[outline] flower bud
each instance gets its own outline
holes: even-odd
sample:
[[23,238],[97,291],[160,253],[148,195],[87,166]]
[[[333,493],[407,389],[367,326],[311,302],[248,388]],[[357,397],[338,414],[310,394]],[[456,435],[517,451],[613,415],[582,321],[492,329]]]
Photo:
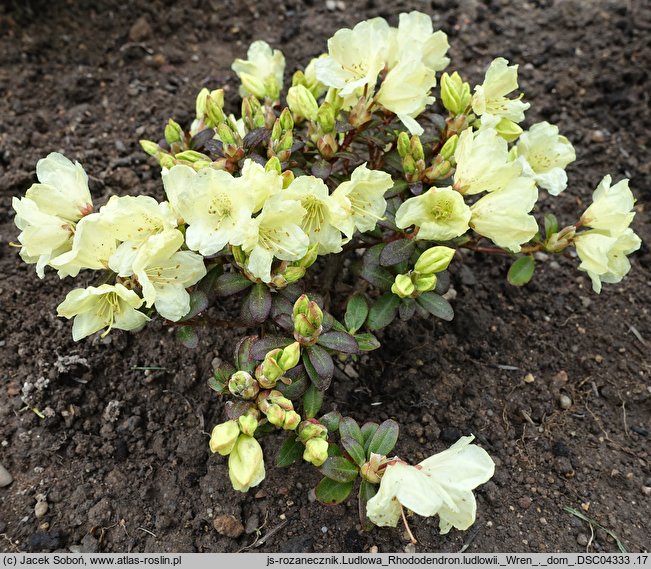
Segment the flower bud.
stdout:
[[444,106],[448,111],[454,115],[459,115],[463,113],[469,105],[471,100],[470,87],[468,83],[464,83],[458,73],[454,72],[451,77],[448,73],[444,73],[441,77],[441,99]]
[[187,161],[193,163],[199,161],[204,161],[211,162],[209,157],[203,154],[193,150],[186,150],[175,155],[176,160],[180,160]]
[[293,308],[293,317],[295,317],[299,314],[305,314],[310,302],[309,298],[306,294],[302,294],[295,302]]
[[290,88],[287,93],[287,103],[291,111],[296,115],[300,117],[303,117],[311,121],[316,121],[319,108],[318,104],[312,93],[304,85],[298,85]]
[[268,172],[275,171],[279,176],[282,172],[281,164],[278,158],[274,156],[268,160],[265,166],[265,171]]
[[152,156],[158,156],[162,150],[158,144],[152,141],[142,139],[139,142],[143,150],[148,154]]
[[283,189],[287,189],[292,182],[293,182],[295,178],[294,173],[290,170],[286,170],[281,175],[283,183]]
[[380,482],[381,478],[379,471],[380,467],[386,462],[386,457],[375,453],[371,453],[370,459],[360,467],[360,474],[362,478],[374,484],[378,484]]
[[307,295],[302,295],[297,300],[294,306],[293,312],[293,316],[295,333],[305,338],[316,338],[321,332],[321,328],[323,320],[323,313],[319,306],[314,301],[310,301]]
[[424,153],[423,149],[422,144],[418,135],[412,135],[410,142],[410,154],[416,161],[424,159]]
[[504,116],[498,123],[495,128],[498,134],[504,139],[508,142],[512,142],[518,139],[518,137],[522,134],[523,130],[520,126],[513,121],[508,119]]
[[285,413],[285,419],[282,426],[283,430],[295,430],[301,422],[301,418],[299,414],[294,411],[289,411]]
[[224,144],[237,144],[234,133],[229,126],[225,123],[221,123],[217,125],[217,135],[219,139]]
[[410,153],[410,141],[409,136],[407,132],[400,132],[397,141],[397,145],[398,153],[402,159]]
[[192,168],[196,171],[198,171],[204,168],[211,167],[213,166],[213,162],[212,162],[208,160],[199,160],[197,161],[192,163]]
[[328,435],[328,431],[326,427],[320,423],[309,420],[307,420],[300,423],[298,436],[299,440],[304,443],[311,439],[318,438],[326,440]]
[[239,491],[246,492],[252,487],[256,486],[265,478],[264,459],[262,449],[257,440],[253,437],[241,434],[238,438],[229,458],[228,464],[229,468],[229,477],[234,489]]
[[256,417],[251,414],[246,413],[248,414],[242,415],[238,418],[238,425],[241,432],[246,435],[252,437],[258,425],[258,421]]
[[293,132],[291,129],[285,132],[282,136],[279,142],[277,147],[278,151],[290,151],[294,143]]
[[265,96],[274,101],[278,101],[280,97],[281,86],[277,79],[274,75],[270,75],[265,78],[264,84]]
[[287,398],[281,392],[277,390],[271,390],[268,396],[268,400],[273,404],[277,404],[285,411],[294,411],[293,403]]
[[254,399],[257,395],[260,388],[257,381],[246,371],[238,371],[233,374],[229,380],[228,387],[232,395],[245,399]]
[[266,94],[266,87],[264,82],[259,78],[254,75],[243,72],[240,74],[240,78],[243,90],[251,94],[259,99],[264,99]]
[[288,346],[283,349],[277,361],[281,369],[285,372],[295,367],[298,363],[300,359],[301,351],[301,347],[298,342],[294,342]]
[[292,263],[294,266],[301,267],[305,269],[309,268],[316,260],[318,256],[318,251],[319,243],[314,243],[316,244],[311,245],[307,252],[305,256],[298,260]]
[[415,287],[409,275],[405,274],[400,274],[395,277],[395,281],[391,287],[391,292],[396,295],[402,298],[410,297],[415,291]]
[[423,173],[427,180],[431,182],[448,177],[452,169],[452,165],[450,161],[446,160],[440,161],[441,156],[438,156],[433,165],[426,169],[425,169]]
[[411,155],[407,154],[402,160],[402,164],[404,173],[408,176],[412,176],[417,173],[418,169],[417,163]]
[[292,114],[288,108],[283,108],[279,118],[279,122],[281,127],[283,131],[288,131],[293,129],[294,125]]
[[339,90],[335,88],[331,87],[326,91],[325,101],[332,105],[336,115],[342,107],[344,102],[343,98],[339,94]]
[[338,144],[335,137],[332,133],[327,133],[318,139],[316,144],[319,151],[322,157],[326,158],[330,158],[337,152],[338,148]]
[[[217,101],[212,95],[207,98],[206,103],[206,115],[207,119],[206,124],[210,127],[215,127],[221,123],[224,122],[225,118],[222,108]],[[222,93],[222,102],[223,100],[223,91]]]
[[328,457],[328,442],[323,439],[309,439],[305,445],[305,450],[303,455],[303,459],[317,467],[321,466],[325,462]]
[[317,115],[317,121],[323,133],[330,133],[335,131],[336,121],[336,115],[334,107],[326,101],[319,107]]
[[443,246],[436,246],[428,249],[421,254],[414,267],[415,271],[422,274],[427,275],[438,273],[447,269],[455,254],[455,249]]
[[172,168],[175,164],[176,166],[176,161],[173,156],[170,155],[166,153],[164,153],[160,155],[159,159],[159,163],[162,169],[163,168],[168,168],[166,169]]
[[165,127],[164,133],[167,143],[171,145],[178,142],[181,142],[183,138],[183,133],[182,129],[178,123],[171,119],[169,119],[168,123]]
[[292,87],[297,86],[307,86],[307,80],[303,71],[299,70],[297,70],[292,77]]
[[413,282],[416,289],[420,293],[429,291],[433,290],[436,286],[438,280],[436,275],[432,274],[433,275],[418,275],[414,278]]
[[284,279],[285,285],[294,283],[298,281],[303,278],[306,272],[305,268],[298,266],[290,266],[284,271],[282,275]]
[[232,420],[214,426],[209,443],[210,449],[213,453],[218,453],[223,456],[230,454],[240,434],[240,429],[237,422]]
[[267,353],[262,363],[258,368],[266,381],[264,381],[264,387],[271,387],[270,383],[275,384],[279,378],[283,375],[284,371],[277,361],[282,352],[282,349],[274,349]]
[[451,137],[447,139],[445,143],[441,149],[439,155],[446,160],[450,160],[454,155],[457,146],[458,140],[458,135],[455,134]]
[[207,99],[210,94],[207,88],[202,88],[198,94],[196,100],[195,107],[196,115],[197,119],[203,120],[206,113],[206,105]]
[[278,427],[282,427],[285,419],[285,412],[279,405],[275,404],[271,404],[264,413],[267,417],[268,421],[273,425]]

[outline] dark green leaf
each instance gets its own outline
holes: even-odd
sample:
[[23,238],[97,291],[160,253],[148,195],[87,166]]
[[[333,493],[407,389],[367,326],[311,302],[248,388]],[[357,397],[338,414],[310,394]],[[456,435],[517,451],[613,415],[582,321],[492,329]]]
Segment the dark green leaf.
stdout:
[[381,252],[379,260],[381,265],[386,267],[407,261],[411,256],[415,248],[414,240],[404,239],[400,239],[387,244]]
[[176,338],[181,344],[187,348],[192,349],[196,348],[199,343],[199,339],[197,334],[195,330],[190,326],[182,326],[176,329]]
[[314,418],[321,408],[323,401],[323,392],[319,391],[312,383],[307,389],[303,397],[303,401],[304,419]]
[[433,292],[425,292],[415,300],[421,307],[434,316],[447,321],[451,321],[454,317],[454,312],[452,307],[448,301],[439,295]]
[[375,286],[383,290],[388,290],[394,282],[394,276],[388,270],[380,266],[380,255],[385,246],[384,244],[379,244],[372,247],[365,252],[362,261],[362,268],[360,272],[360,276]]
[[251,356],[257,360],[263,360],[266,354],[271,350],[278,348],[284,348],[293,342],[294,340],[286,337],[269,335],[255,341],[251,349]]
[[238,272],[233,272],[231,273],[225,273],[218,277],[215,282],[214,287],[216,294],[223,297],[232,295],[240,292],[255,284]]
[[228,383],[231,376],[236,370],[231,364],[222,364],[214,371],[214,375],[208,380],[208,386],[213,390],[219,394],[225,394],[228,390]]
[[555,215],[551,213],[544,214],[544,223],[546,239],[549,239],[552,234],[558,232],[559,228],[559,224],[557,219]]
[[328,162],[322,159],[315,161],[311,168],[311,174],[314,176],[323,180],[327,180],[332,170],[332,165]]
[[209,303],[207,295],[203,292],[199,290],[194,290],[189,293],[190,301],[190,308],[188,312],[182,319],[182,321],[189,320],[205,310],[208,307]]
[[353,334],[362,327],[367,318],[369,309],[367,301],[364,295],[360,293],[356,293],[348,300],[346,312],[344,318],[345,325],[350,333]]
[[371,438],[369,443],[368,450],[369,453],[374,453],[386,456],[392,451],[397,441],[399,433],[399,426],[394,420],[390,419],[381,423]]
[[319,337],[318,342],[319,345],[335,351],[350,354],[355,354],[359,353],[359,347],[354,337],[346,332],[331,331],[323,334]]
[[366,459],[364,450],[362,445],[356,440],[352,438],[348,437],[343,437],[341,440],[341,444],[346,451],[359,467],[360,467],[365,463]]
[[[306,347],[305,352],[306,357],[303,358],[307,373],[312,381],[321,391],[325,391],[330,385],[334,372],[334,363],[331,356],[321,347],[317,345]],[[304,360],[308,360],[309,364]]]
[[[288,385],[280,382],[276,385],[275,389],[281,392],[284,396],[293,401],[300,399],[300,397],[304,395],[311,383],[303,367],[304,366],[295,366],[287,375],[292,381],[292,383]],[[291,373],[300,368],[300,373],[297,374],[293,373]]]
[[272,318],[275,318],[282,314],[291,315],[293,311],[293,303],[289,301],[286,297],[275,293],[272,297],[272,301],[271,314]]
[[337,411],[332,411],[320,417],[319,422],[327,428],[330,433],[334,433],[338,430],[341,419],[341,414]]
[[359,517],[363,530],[370,531],[375,526],[368,518],[366,512],[367,502],[377,494],[377,487],[366,480],[362,480],[360,484],[358,498]]
[[371,440],[373,436],[379,427],[378,423],[372,422],[367,422],[362,425],[361,429],[363,437],[364,445],[364,449],[370,459],[370,456],[368,450]]
[[[385,192],[385,198],[388,199],[392,197],[396,196],[403,192],[408,187],[408,183],[403,179],[394,180],[394,184],[390,189]],[[401,164],[398,158],[399,169],[401,169]]]
[[341,421],[339,425],[339,430],[341,438],[347,437],[352,439],[356,441],[362,445],[364,441],[363,437],[362,432],[358,424],[353,418],[349,417],[344,417]]
[[393,321],[396,315],[400,302],[400,298],[392,293],[389,292],[384,294],[375,301],[371,307],[369,312],[367,324],[369,329],[373,331],[378,330],[385,327]]
[[399,316],[401,320],[406,321],[410,320],[413,316],[415,312],[416,308],[416,301],[412,298],[402,298],[399,307]]
[[276,466],[281,467],[285,467],[289,466],[302,457],[305,447],[298,439],[295,434],[291,433],[285,440],[281,446],[276,457]]
[[509,283],[515,286],[523,286],[529,282],[533,276],[535,268],[535,262],[533,256],[527,255],[519,258],[512,264],[508,272],[507,278]]
[[257,336],[248,336],[241,339],[238,343],[235,349],[235,364],[238,370],[242,370],[251,373],[255,370],[256,365],[256,361],[251,354],[252,346],[258,338]]
[[285,332],[293,334],[294,324],[292,318],[290,314],[278,314],[274,319],[277,325],[285,331]]
[[246,322],[255,324],[264,322],[267,318],[271,309],[271,294],[268,287],[262,283],[256,283],[245,299],[242,305],[241,317]]
[[303,294],[304,287],[303,286],[303,282],[299,280],[299,282],[291,284],[279,290],[279,294],[286,298],[293,304],[300,295]]
[[374,335],[370,333],[363,333],[361,334],[356,334],[355,338],[358,344],[360,351],[363,352],[372,351],[380,347],[380,343]]
[[434,292],[439,294],[443,294],[447,292],[450,286],[450,275],[448,270],[437,273],[437,283]]
[[217,294],[217,280],[223,273],[223,264],[218,263],[208,270],[207,274],[201,280],[197,285],[197,290],[201,291],[206,295],[208,299],[213,299]]
[[354,482],[340,483],[334,481],[326,477],[319,482],[315,489],[316,498],[322,503],[328,505],[333,505],[341,503],[348,498],[353,488]]
[[354,480],[358,474],[358,468],[352,463],[344,457],[329,457],[319,469],[323,474],[329,478],[338,482],[349,482]]

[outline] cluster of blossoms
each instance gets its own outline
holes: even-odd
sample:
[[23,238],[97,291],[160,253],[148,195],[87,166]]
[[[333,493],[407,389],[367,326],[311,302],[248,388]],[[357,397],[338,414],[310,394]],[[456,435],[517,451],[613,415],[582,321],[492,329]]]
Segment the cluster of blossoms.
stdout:
[[[228,420],[213,428],[210,450],[228,457],[229,477],[235,490],[246,491],[265,479],[265,462],[259,439],[274,428],[287,432],[276,463],[286,467],[302,457],[325,475],[316,490],[319,500],[333,504],[347,499],[358,476],[362,523],[395,526],[404,507],[424,516],[439,515],[442,532],[470,527],[475,518],[474,488],[492,477],[494,463],[469,437],[414,467],[390,455],[399,435],[395,421],[358,423],[333,411],[317,418],[335,369],[335,361],[380,347],[374,333],[392,322],[417,316],[451,319],[454,312],[445,297],[451,263],[458,248],[513,255],[514,259],[508,281],[522,286],[534,275],[534,252],[563,253],[573,246],[596,291],[623,278],[631,267],[627,256],[639,248],[640,240],[631,228],[634,200],[626,179],[614,184],[607,175],[593,194],[593,202],[576,221],[562,228],[553,215],[546,215],[542,233],[533,214],[541,189],[556,197],[569,185],[565,169],[575,158],[574,148],[555,126],[544,121],[522,129],[528,104],[518,95],[517,66],[499,57],[488,66],[483,82],[472,89],[457,72],[439,74],[449,65],[447,38],[424,13],[401,14],[397,28],[378,17],[338,31],[328,42],[328,51],[292,75],[292,85],[284,92],[285,58],[261,40],[251,44],[246,60],[238,59],[231,66],[240,78],[241,116],[225,112],[224,90],[201,90],[196,101],[196,117],[187,130],[170,118],[160,142],[141,140],[142,148],[161,164],[165,202],[146,196],[113,196],[96,213],[83,167],[55,153],[37,163],[38,182],[13,201],[21,256],[43,278],[46,265],[57,270],[60,277],[76,277],[81,270],[104,271],[102,285],[72,290],[58,308],[58,315],[73,319],[75,341],[104,329],[138,330],[157,314],[178,326],[178,339],[190,348],[199,344],[194,327],[219,296],[240,295],[240,325],[262,327],[263,335],[245,337],[237,347],[233,365],[223,364],[209,381],[210,388],[226,398]],[[353,257],[346,273],[358,278],[343,303],[304,290],[322,284],[307,269],[330,254],[328,271],[335,275],[343,269],[342,257]],[[439,100],[432,93],[439,82]]]

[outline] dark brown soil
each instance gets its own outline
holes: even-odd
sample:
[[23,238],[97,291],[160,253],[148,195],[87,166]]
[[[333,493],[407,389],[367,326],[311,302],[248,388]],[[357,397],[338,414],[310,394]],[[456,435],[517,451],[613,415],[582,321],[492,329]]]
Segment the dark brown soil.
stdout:
[[[332,509],[310,502],[310,490],[320,478],[314,468],[269,469],[265,483],[246,495],[231,490],[224,459],[209,454],[207,431],[223,418],[222,405],[205,386],[214,358],[229,359],[236,335],[217,330],[204,333],[198,350],[185,351],[158,321],[136,336],[123,333],[73,343],[69,322],[56,319],[55,308],[73,284],[50,273],[42,282],[7,243],[17,238],[9,203],[35,180],[35,161],[58,150],[86,166],[96,204],[113,194],[144,193],[162,198],[159,171],[138,148],[138,138],[158,138],[168,116],[188,124],[199,88],[227,85],[234,106],[237,86],[228,66],[256,38],[284,49],[290,71],[325,49],[325,40],[337,29],[378,14],[396,24],[398,12],[414,9],[430,12],[450,37],[452,65],[474,84],[492,58],[500,55],[520,64],[521,85],[532,105],[527,122],[554,121],[577,147],[578,160],[569,169],[570,189],[547,206],[568,222],[604,174],[628,178],[639,199],[635,230],[649,244],[651,181],[649,93],[651,89],[651,8],[645,0],[580,0],[346,1],[344,10],[329,11],[323,2],[305,1],[13,1],[0,6],[0,460],[15,480],[0,492],[0,550],[52,551],[82,545],[84,551],[238,551],[283,524],[257,551],[402,551],[407,543],[402,528],[359,532],[355,499]],[[409,327],[397,323],[382,336],[383,348],[348,368],[349,379],[337,379],[326,406],[361,419],[395,417],[403,427],[397,454],[414,462],[444,448],[463,434],[474,433],[498,464],[494,479],[478,490],[478,520],[472,530],[439,537],[436,520],[413,518],[418,551],[458,551],[469,541],[468,551],[581,551],[592,534],[588,525],[563,510],[573,506],[617,534],[630,551],[649,549],[651,391],[651,254],[645,245],[633,256],[630,278],[596,296],[570,259],[542,265],[532,285],[520,290],[505,284],[506,260],[467,255],[454,266],[455,321],[420,321]],[[232,513],[248,530],[235,540],[213,530],[214,517]],[[590,551],[617,551],[616,543],[601,530],[596,529]],[[46,494],[50,510],[38,520],[34,511],[37,494]],[[270,466],[281,436],[271,435],[263,442]],[[572,399],[569,409],[560,407],[561,394]],[[26,408],[23,396],[47,417]]]

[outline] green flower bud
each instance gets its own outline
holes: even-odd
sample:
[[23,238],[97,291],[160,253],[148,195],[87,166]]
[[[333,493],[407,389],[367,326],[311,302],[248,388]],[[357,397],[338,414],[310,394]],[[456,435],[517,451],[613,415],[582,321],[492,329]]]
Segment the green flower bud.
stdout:
[[285,285],[294,283],[298,281],[303,278],[306,272],[305,268],[298,266],[289,266],[283,273],[282,275],[285,281]]
[[302,337],[306,338],[310,338],[315,332],[316,328],[312,325],[304,314],[300,314],[294,318],[294,325],[295,335],[297,334]]
[[281,164],[278,158],[274,156],[268,160],[265,166],[265,171],[268,172],[275,171],[279,176],[282,172]]
[[295,367],[299,363],[301,352],[301,347],[298,342],[294,342],[282,350],[277,360],[281,369],[285,372]]
[[410,297],[415,291],[415,287],[409,275],[405,274],[400,274],[395,277],[395,281],[391,287],[391,292],[396,295],[402,298]]
[[206,103],[206,108],[207,126],[214,128],[225,120],[225,116],[221,107],[216,99],[215,100],[212,95],[207,98]]
[[428,168],[424,170],[423,174],[430,182],[448,177],[452,169],[452,165],[450,161],[446,160],[440,161],[438,160],[442,157],[438,156],[433,165]]
[[207,88],[203,88],[197,96],[195,106],[196,113],[196,117],[201,120],[203,119],[206,113],[206,105],[207,99],[210,94]]
[[316,260],[318,256],[318,243],[315,243],[309,248],[305,256],[299,260],[294,262],[293,265],[299,267],[306,269],[310,267]]
[[270,136],[270,140],[271,144],[279,142],[283,132],[283,130],[279,119],[276,119],[272,128],[271,137]]
[[175,157],[178,160],[182,160],[187,161],[193,163],[199,161],[206,161],[211,163],[210,158],[203,154],[193,150],[186,150],[176,154]]
[[319,106],[313,94],[304,85],[299,85],[289,88],[287,95],[287,103],[290,109],[295,115],[306,118],[311,121],[315,121],[319,110]]
[[321,466],[325,462],[328,457],[328,441],[321,439],[311,439],[306,442],[305,449],[303,456],[303,459],[317,467]]
[[250,399],[254,399],[258,394],[260,387],[257,381],[247,371],[238,371],[230,377],[228,385],[229,390],[234,396],[249,400]]
[[523,130],[518,124],[504,117],[499,122],[495,127],[498,134],[504,139],[508,142],[512,142],[518,139],[521,134],[522,134]]
[[277,149],[279,151],[290,151],[294,143],[293,132],[292,130],[287,130],[282,136],[279,142]]
[[279,121],[283,131],[288,131],[293,129],[294,125],[292,114],[288,108],[283,108],[279,118]]
[[172,168],[175,164],[176,166],[176,161],[173,156],[170,155],[166,153],[162,153],[159,158],[159,163],[162,168],[168,168],[166,169]]
[[468,83],[464,83],[458,73],[454,72],[451,77],[448,73],[444,73],[441,77],[441,99],[444,106],[448,111],[454,115],[459,115],[463,113],[469,105],[471,101],[470,87]]
[[326,101],[327,102],[322,103],[318,110],[317,117],[317,121],[323,133],[330,133],[335,131],[336,121],[336,113],[333,105]]
[[424,159],[424,153],[423,149],[422,144],[418,135],[412,135],[410,142],[410,153],[416,161]]
[[517,159],[518,157],[518,150],[517,146],[513,146],[509,151],[507,158],[508,158],[508,161],[513,161]]
[[279,405],[275,404],[271,404],[264,413],[267,417],[268,421],[273,425],[281,428],[285,420],[285,412]]
[[281,407],[285,411],[294,411],[293,403],[287,398],[281,392],[277,390],[271,390],[268,395],[268,399],[270,403],[275,404]]
[[438,280],[436,275],[432,274],[433,275],[419,275],[414,278],[413,282],[416,289],[420,293],[429,291],[433,290],[436,286]]
[[237,142],[234,134],[230,127],[225,123],[220,123],[217,127],[217,134],[219,139],[222,143],[227,144],[237,144]]
[[402,161],[403,170],[406,175],[413,175],[418,171],[418,167],[413,157],[409,154],[407,154]]
[[210,443],[209,441],[210,450],[214,453],[218,453],[223,456],[230,454],[240,434],[240,429],[237,422],[232,420],[226,422],[215,426],[211,434]]
[[281,87],[277,79],[274,75],[269,75],[264,82],[264,89],[266,97],[267,97],[273,101],[278,101],[280,97],[280,93]]
[[217,105],[222,110],[224,106],[224,89],[219,89],[215,89],[210,92],[210,97],[212,100],[213,104]]
[[330,87],[326,93],[325,101],[332,105],[332,106],[335,111],[335,116],[341,109],[344,102],[343,98],[339,96],[339,90],[335,88]]
[[139,142],[143,150],[148,154],[152,156],[158,156],[162,150],[158,144],[152,141],[143,139],[139,141]]
[[297,70],[294,74],[292,78],[292,86],[299,86],[299,85],[308,87],[307,86],[307,81],[305,77],[304,72],[300,70]]
[[443,246],[435,246],[424,251],[420,256],[415,265],[414,269],[419,273],[427,275],[438,273],[447,269],[455,254],[455,249]]
[[[284,371],[278,363],[277,358],[281,355],[282,351],[281,349],[275,349],[268,352],[265,357],[263,363],[259,366],[261,374],[264,376],[264,387],[267,387],[271,383],[275,384],[279,378],[283,375]],[[258,379],[261,380],[260,376]]]
[[310,302],[309,298],[306,294],[302,294],[295,302],[293,308],[293,317],[295,317],[299,314],[305,314],[307,311]]
[[318,438],[325,440],[327,440],[328,432],[327,428],[323,425],[317,422],[310,420],[306,420],[301,423],[299,427],[298,436],[299,440],[304,443],[311,439]]
[[167,143],[171,145],[178,142],[181,142],[183,138],[183,131],[179,124],[170,118],[165,128],[164,132]]
[[247,261],[247,257],[240,246],[232,246],[231,249],[234,259],[239,266],[245,266]]
[[295,430],[301,422],[301,418],[299,414],[294,411],[288,411],[285,415],[285,419],[282,426],[283,430]]
[[374,484],[378,484],[381,479],[379,472],[380,467],[386,462],[386,457],[372,452],[370,459],[365,463],[364,463],[360,469],[360,474],[362,478]]
[[200,160],[192,163],[192,168],[196,171],[198,171],[204,168],[211,167],[213,166],[213,162],[212,162],[208,160]]
[[253,436],[258,425],[258,421],[256,417],[251,414],[241,415],[238,419],[238,425],[241,432],[242,433],[248,436]]
[[409,154],[411,149],[411,144],[409,136],[407,132],[400,132],[397,141],[397,147],[399,155],[403,158]]
[[441,149],[439,155],[446,160],[450,160],[454,155],[458,141],[458,135],[455,134],[451,137],[447,139],[447,140]]
[[262,80],[255,76],[251,74],[245,73],[240,73],[240,79],[242,84],[243,90],[251,94],[259,99],[264,99],[266,94],[266,85]]
[[283,180],[283,189],[287,189],[292,182],[293,182],[295,178],[294,174],[291,170],[287,170],[283,172],[281,176]]

